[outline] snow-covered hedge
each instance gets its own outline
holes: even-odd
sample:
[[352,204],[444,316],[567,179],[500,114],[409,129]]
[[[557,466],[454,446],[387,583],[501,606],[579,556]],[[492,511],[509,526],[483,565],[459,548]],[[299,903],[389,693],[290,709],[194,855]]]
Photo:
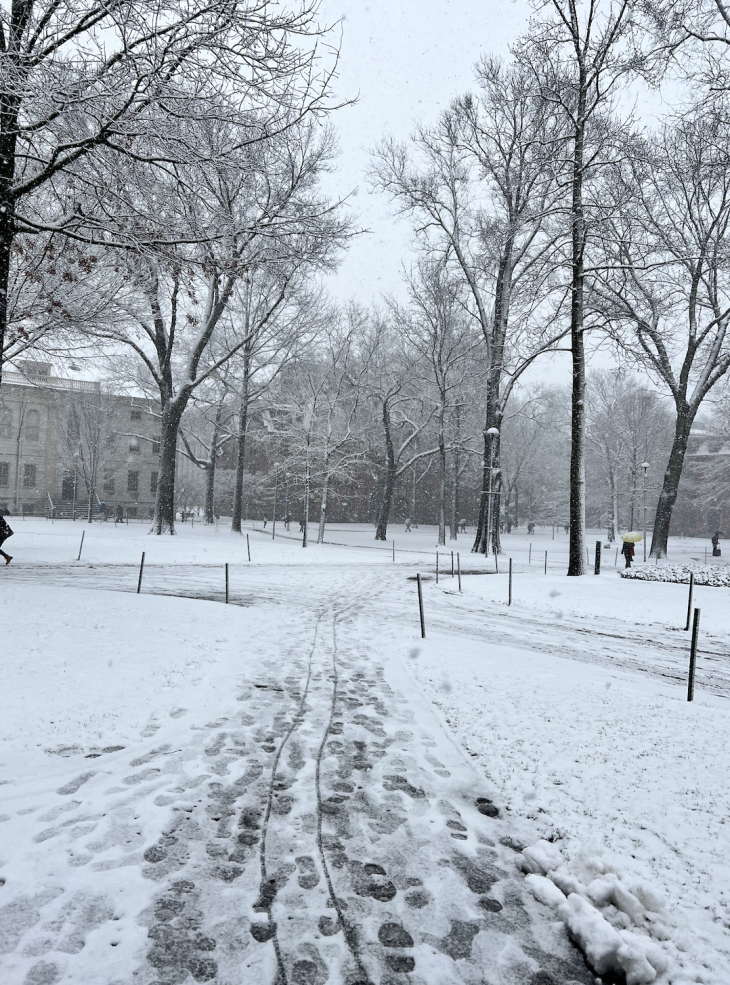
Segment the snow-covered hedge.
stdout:
[[707,565],[695,563],[687,564],[650,565],[620,570],[621,577],[630,579],[689,584],[690,574],[694,573],[694,584],[699,585],[717,587],[730,587],[730,565]]

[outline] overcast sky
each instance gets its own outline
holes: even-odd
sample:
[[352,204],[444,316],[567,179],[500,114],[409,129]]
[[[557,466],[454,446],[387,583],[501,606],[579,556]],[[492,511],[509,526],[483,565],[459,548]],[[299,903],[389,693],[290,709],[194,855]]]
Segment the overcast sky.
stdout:
[[384,196],[370,193],[366,176],[370,149],[386,134],[405,141],[417,121],[432,122],[454,96],[472,87],[474,65],[483,53],[508,55],[508,46],[527,25],[530,8],[526,0],[338,0],[322,0],[322,19],[341,22],[342,38],[341,63],[336,88],[338,98],[358,98],[357,104],[335,113],[334,121],[341,148],[338,171],[329,181],[338,195],[357,191],[350,203],[360,226],[371,231],[354,242],[338,273],[328,280],[328,289],[340,300],[354,298],[366,305],[378,299],[382,293],[399,292],[401,263],[409,260],[410,229],[407,222],[390,217],[390,204]]

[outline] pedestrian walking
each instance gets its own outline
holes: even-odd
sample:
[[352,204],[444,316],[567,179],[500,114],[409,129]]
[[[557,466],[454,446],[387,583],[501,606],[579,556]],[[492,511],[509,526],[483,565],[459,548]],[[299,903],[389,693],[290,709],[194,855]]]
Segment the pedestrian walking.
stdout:
[[719,546],[719,541],[721,536],[723,536],[722,531],[716,531],[711,539],[712,544],[713,548],[712,555],[713,557],[717,557],[721,556],[721,550]]
[[635,551],[634,544],[628,541],[624,541],[621,553],[625,558],[625,567],[630,569],[632,560],[635,555]]
[[0,554],[5,560],[5,564],[8,565],[13,557],[2,550],[2,545],[7,539],[13,535],[13,531],[3,516],[0,516]]
[[287,513],[284,519],[284,523],[286,531],[289,531],[290,527],[291,519],[291,517],[289,513]]
[[459,520],[458,528],[460,533],[466,533],[467,521],[465,517]]
[[299,520],[299,531],[300,533],[304,533],[305,527],[305,522],[303,518]]
[[528,536],[529,535],[533,535],[535,530],[535,526],[534,522],[528,522],[527,527]]
[[411,532],[411,526],[412,522],[411,518],[406,518],[404,522],[405,522],[405,532]]
[[267,526],[268,518],[266,514],[264,514],[263,519],[263,529],[265,530]]
[[115,517],[115,525],[118,523],[122,523],[124,518],[123,507],[121,504],[117,504],[116,508]]

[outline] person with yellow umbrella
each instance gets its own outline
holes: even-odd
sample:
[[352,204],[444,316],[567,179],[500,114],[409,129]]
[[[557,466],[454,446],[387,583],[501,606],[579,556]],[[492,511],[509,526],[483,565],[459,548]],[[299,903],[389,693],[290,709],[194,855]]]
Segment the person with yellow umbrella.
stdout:
[[621,535],[623,546],[621,552],[624,557],[626,562],[625,567],[630,569],[635,553],[634,545],[644,539],[640,533],[632,531]]

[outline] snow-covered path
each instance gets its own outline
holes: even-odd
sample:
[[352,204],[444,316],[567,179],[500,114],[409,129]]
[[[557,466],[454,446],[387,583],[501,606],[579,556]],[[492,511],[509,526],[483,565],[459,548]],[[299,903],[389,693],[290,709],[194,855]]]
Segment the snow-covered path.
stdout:
[[30,882],[36,892],[18,892],[2,911],[4,980],[10,983],[180,983],[192,979],[230,985],[410,982],[421,983],[588,983],[594,981],[563,929],[529,894],[515,864],[520,845],[494,802],[496,796],[444,732],[428,703],[416,696],[406,671],[390,660],[377,612],[394,583],[375,571],[330,571],[286,601],[286,619],[265,580],[256,598],[264,629],[254,676],[245,675],[221,698],[217,717],[197,720],[183,708],[171,708],[164,724],[151,724],[126,748],[58,748],[53,767],[14,780],[3,801],[16,807],[12,857],[3,870],[16,890]]

